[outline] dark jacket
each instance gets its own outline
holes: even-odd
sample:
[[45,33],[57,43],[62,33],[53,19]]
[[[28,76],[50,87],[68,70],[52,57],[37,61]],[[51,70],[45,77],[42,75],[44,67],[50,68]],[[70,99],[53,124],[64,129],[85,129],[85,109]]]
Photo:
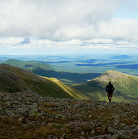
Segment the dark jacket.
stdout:
[[112,84],[108,84],[106,87],[106,91],[109,93],[113,93],[114,89],[114,86]]

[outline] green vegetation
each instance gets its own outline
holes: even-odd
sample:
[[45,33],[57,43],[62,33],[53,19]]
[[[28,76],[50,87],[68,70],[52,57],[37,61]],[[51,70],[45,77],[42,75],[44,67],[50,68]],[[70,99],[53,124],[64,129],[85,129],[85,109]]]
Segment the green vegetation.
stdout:
[[72,85],[72,87],[73,87],[80,91],[91,99],[95,100],[99,100],[101,101],[105,100],[108,101],[106,92],[105,88],[109,81],[111,81],[113,84],[115,88],[115,90],[113,94],[113,101],[119,102],[123,101],[124,102],[128,102],[137,103],[138,99],[138,95],[137,91],[138,87],[138,77],[136,76],[129,75],[115,71],[112,71],[110,70],[104,73],[100,76],[96,78],[85,83],[76,85]]
[[45,70],[51,70],[54,68],[51,68],[48,64],[44,63],[40,63],[36,61],[25,61],[27,62],[13,59],[10,59],[4,62],[4,64],[6,64],[17,67],[22,68],[28,70],[32,70],[36,68],[41,68]]
[[69,87],[65,85],[61,82],[56,79],[48,78],[44,78],[37,75],[28,71],[26,71],[22,69],[7,65],[4,65],[0,64],[0,91],[5,92],[10,92],[10,93],[27,91],[31,92],[35,92],[41,95],[42,96],[50,96],[56,98],[69,98],[74,99],[72,98],[81,99],[88,99],[88,97],[87,97],[78,91],[73,88]]
[[[106,70],[109,67],[101,67],[103,68],[95,67],[89,67],[79,66],[75,68],[79,68],[78,72],[81,70],[84,72],[84,69],[91,69],[91,73],[80,74],[80,73],[73,73],[74,71],[74,67],[75,61],[68,63],[54,63],[54,65],[58,64],[58,68],[59,66],[64,64],[64,66],[70,70],[72,67],[72,73],[67,72],[55,71],[48,65],[50,64],[35,62],[37,61],[28,61],[26,62],[12,59],[5,61],[5,64],[8,64],[23,68],[36,74],[31,73],[29,77],[28,77],[19,71],[14,71],[13,75],[8,72],[3,76],[1,78],[2,82],[0,85],[1,90],[3,90],[3,92],[17,92],[29,90],[36,92],[44,96],[48,96],[50,92],[50,96],[57,97],[75,98],[84,99],[100,100],[101,101],[105,100],[108,101],[107,96],[105,89],[105,88],[109,81],[110,81],[114,84],[115,88],[112,101],[121,102],[121,101],[126,102],[132,102],[136,103],[138,100],[138,95],[137,91],[138,85],[138,77],[111,70],[109,70],[101,75],[98,73],[103,71],[102,69]],[[42,80],[42,76],[39,81],[34,80],[33,77],[35,74],[40,75],[46,77],[55,77],[53,78],[46,78]],[[85,83],[84,83],[86,79],[93,79],[89,81]],[[92,73],[98,68],[97,73]],[[67,85],[71,85],[71,87],[67,86],[65,88],[65,84]],[[18,78],[15,73],[19,74]],[[65,93],[59,93],[61,92],[67,92]],[[54,88],[58,88],[57,90]],[[62,69],[65,70],[65,68]],[[111,68],[114,69],[116,68]],[[126,68],[125,71],[126,73]]]
[[64,84],[69,85],[73,84],[73,81],[72,81],[65,79],[60,79],[60,82],[61,80]]
[[82,93],[75,89],[64,84],[60,81],[55,78],[51,78],[43,77],[55,83],[59,86],[74,98],[77,99],[90,99]]
[[[38,75],[46,77],[51,77],[49,78],[53,77],[58,79],[62,81],[64,84],[69,85],[76,83],[78,84],[79,83],[83,83],[87,80],[85,79],[93,79],[99,76],[100,75],[102,74],[98,73],[86,73],[88,72],[82,73],[74,73],[73,71],[67,72],[61,72],[62,70],[56,69],[50,66],[49,65],[49,64],[44,63],[40,63],[36,61],[23,61],[12,59],[10,59],[4,62],[4,64],[6,64],[17,67],[21,68],[34,73]],[[67,67],[70,69],[73,68],[73,67],[69,64]],[[60,63],[58,63],[59,68],[60,67]],[[66,68],[66,63],[64,63],[65,65]],[[71,66],[69,67],[68,67],[69,65]],[[79,71],[81,69],[80,67]],[[62,69],[64,70],[65,68]]]

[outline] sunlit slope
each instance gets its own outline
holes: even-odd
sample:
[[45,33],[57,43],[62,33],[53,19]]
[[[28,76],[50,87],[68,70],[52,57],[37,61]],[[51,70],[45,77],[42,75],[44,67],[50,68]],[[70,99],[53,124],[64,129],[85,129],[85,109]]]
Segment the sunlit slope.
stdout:
[[62,85],[60,85],[56,82],[58,81],[53,81],[53,79],[44,78],[37,75],[33,73],[27,71],[20,68],[15,67],[7,65],[4,65],[0,64],[0,91],[5,92],[10,92],[10,93],[26,91],[35,92],[43,96],[49,96],[57,98],[72,98],[70,99],[78,98],[82,98],[80,99],[87,98],[83,94],[79,93],[79,91],[74,90],[76,89],[71,89],[70,86],[67,90],[67,86],[65,86],[62,82]]
[[36,61],[22,61],[14,59],[10,59],[4,62],[4,63],[9,65],[17,67],[22,68],[26,70],[32,70],[37,68],[41,68],[45,70],[52,70],[52,68],[46,63],[40,63]]
[[43,77],[46,78],[48,80],[49,80],[55,83],[59,86],[74,98],[77,99],[89,99],[89,98],[79,91],[73,88],[66,85],[59,80],[58,80],[55,78],[51,78]]
[[129,102],[138,102],[138,92],[137,94],[138,88],[138,77],[130,75],[115,71],[109,70],[98,77],[94,79],[82,84],[75,85],[71,86],[73,87],[80,91],[86,95],[90,98],[94,100],[107,100],[107,95],[105,89],[105,88],[109,81],[111,81],[115,88],[113,99],[113,101],[115,101],[122,102],[120,101]]

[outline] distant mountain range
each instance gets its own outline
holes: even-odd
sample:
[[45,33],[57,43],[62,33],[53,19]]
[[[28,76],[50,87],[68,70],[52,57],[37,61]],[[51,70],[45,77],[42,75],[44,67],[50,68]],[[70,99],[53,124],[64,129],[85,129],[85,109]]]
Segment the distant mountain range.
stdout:
[[56,79],[53,78],[41,77],[33,73],[20,68],[18,68],[13,66],[0,64],[0,92],[11,92],[9,93],[20,92],[37,93],[42,96],[48,96],[56,98],[62,98],[81,99],[89,99],[89,98],[80,92],[75,89],[68,86],[67,86],[60,81]]
[[130,75],[115,71],[110,70],[108,71],[107,71],[98,77],[85,83],[73,85],[71,86],[80,91],[91,99],[94,100],[98,100],[102,101],[104,100],[108,101],[107,96],[107,94],[105,90],[106,85],[111,81],[115,88],[115,90],[113,94],[113,101],[122,102],[120,101],[127,102],[131,102],[138,103],[138,76],[136,76]]
[[99,76],[100,75],[102,74],[98,73],[87,73],[83,74],[77,73],[66,72],[56,71],[57,70],[53,68],[46,63],[40,63],[36,61],[24,61],[13,59],[8,59],[10,60],[6,60],[3,64],[9,65],[21,68],[34,73],[38,75],[44,76],[47,77],[53,77],[59,79],[64,83],[67,85],[70,85],[75,83],[79,84],[77,83],[83,83],[87,81],[87,78],[88,80],[93,79]]
[[[103,101],[104,100],[108,101],[107,96],[107,92],[106,94],[105,88],[110,80],[115,87],[115,90],[113,94],[113,101],[119,102],[123,101],[124,102],[132,102],[137,103],[138,101],[138,76],[134,76],[111,70],[109,70],[102,74],[92,73],[94,74],[81,74],[83,75],[76,73],[62,73],[54,71],[49,65],[45,63],[41,63],[34,61],[29,61],[27,62],[12,59],[5,61],[5,65],[1,65],[4,70],[6,71],[2,71],[0,77],[0,91],[5,92],[14,92],[19,91],[30,90],[34,92],[36,92],[44,96],[48,96],[47,95],[55,97],[68,98],[87,99],[98,100]],[[77,83],[80,82],[77,80],[80,80],[84,82],[84,79],[88,79],[89,81],[84,83],[71,85],[71,87],[67,86],[60,81],[54,78],[56,78],[60,79],[65,81],[63,82],[67,82],[73,81]],[[16,66],[16,67],[8,66],[11,65]],[[41,77],[37,75],[45,76]],[[53,78],[47,78],[49,77],[55,77]],[[21,67],[19,68],[15,68],[17,67]],[[22,68],[24,69],[19,69]],[[24,71],[27,70],[29,71]],[[32,72],[27,72],[30,71]],[[36,81],[39,80],[41,81]]]
[[40,68],[47,70],[53,70],[52,66],[51,68],[47,63],[42,63],[35,61],[23,61],[14,59],[11,59],[7,60],[3,63],[6,64],[17,67],[22,68],[26,70],[33,70],[39,67]]

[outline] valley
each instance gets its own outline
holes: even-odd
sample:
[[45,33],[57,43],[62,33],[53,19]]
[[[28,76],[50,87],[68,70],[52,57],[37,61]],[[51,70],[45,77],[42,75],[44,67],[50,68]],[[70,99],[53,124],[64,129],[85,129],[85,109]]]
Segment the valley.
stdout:
[[[118,102],[126,102],[137,103],[138,101],[137,91],[138,85],[137,87],[138,82],[137,78],[138,72],[137,65],[138,55],[59,55],[55,56],[27,56],[25,57],[21,56],[1,57],[1,63],[8,66],[9,65],[27,70],[29,72],[33,73],[53,82],[57,78],[58,84],[62,83],[62,90],[64,87],[63,86],[65,85],[70,88],[70,86],[73,94],[73,89],[77,90],[80,94],[76,98],[84,99],[82,98],[90,99],[98,101],[102,101],[104,100],[108,101],[106,92],[105,87],[111,80],[115,87],[115,91],[113,95],[113,101]],[[43,88],[41,92],[40,89],[36,89],[35,91],[39,90],[42,94],[47,90]],[[50,92],[50,96],[58,97],[58,95],[55,95]],[[9,58],[15,58],[13,59],[7,59]],[[45,85],[42,86],[45,87]]]
[[112,70],[128,74],[137,76],[138,74],[138,65],[137,67],[138,61],[138,56],[136,55],[131,55],[105,54],[94,54],[92,55],[88,54],[72,55],[74,54],[67,55],[64,54],[60,55],[6,55],[0,56],[0,63],[8,64],[14,66],[27,70],[39,75],[48,77],[52,77],[57,78],[61,80],[67,85],[82,83],[84,83],[88,80],[94,79],[95,78],[99,76],[103,73],[109,70]]
[[51,78],[39,76],[33,73],[20,68],[15,67],[13,66],[0,64],[0,92],[7,93],[5,92],[11,93],[22,92],[26,92],[29,94],[38,94],[42,96],[50,96],[56,98],[62,98],[79,99],[89,99],[89,98],[77,90],[68,86],[67,86],[58,80],[54,78]]

